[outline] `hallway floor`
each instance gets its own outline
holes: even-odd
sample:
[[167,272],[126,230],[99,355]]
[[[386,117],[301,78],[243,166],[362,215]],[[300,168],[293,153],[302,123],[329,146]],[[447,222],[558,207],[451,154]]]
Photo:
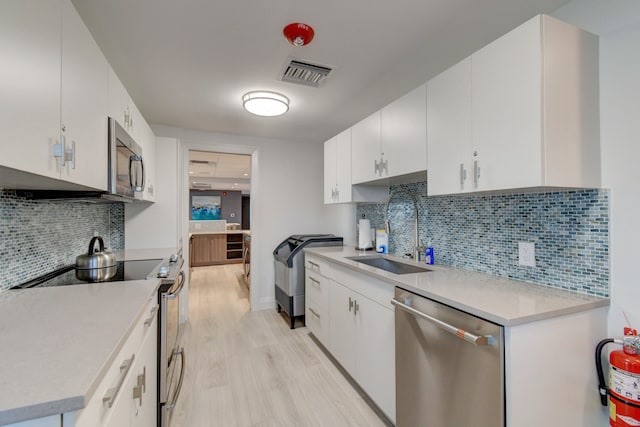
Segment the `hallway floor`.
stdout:
[[249,292],[242,279],[242,265],[235,265],[192,268],[189,295],[189,321],[185,326],[182,340],[186,356],[185,382],[172,419],[171,427],[296,426],[381,426],[385,425],[309,336],[307,327],[299,327],[290,331],[287,321],[274,310],[249,312]]

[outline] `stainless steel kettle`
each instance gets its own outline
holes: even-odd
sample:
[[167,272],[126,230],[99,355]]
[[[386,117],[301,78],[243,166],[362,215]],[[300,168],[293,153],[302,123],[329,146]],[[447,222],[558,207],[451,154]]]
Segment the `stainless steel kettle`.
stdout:
[[[104,242],[103,238],[99,236],[94,236],[90,242],[87,254],[82,254],[76,257],[76,277],[80,280],[91,282],[99,282],[108,280],[114,276],[117,270],[116,257],[114,253],[105,250]],[[99,250],[94,249],[97,241],[99,245]]]

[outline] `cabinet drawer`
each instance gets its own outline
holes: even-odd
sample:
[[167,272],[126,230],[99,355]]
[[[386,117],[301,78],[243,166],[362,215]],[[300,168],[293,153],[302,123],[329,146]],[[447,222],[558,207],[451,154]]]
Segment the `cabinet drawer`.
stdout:
[[327,311],[329,302],[329,280],[321,275],[310,271],[307,271],[305,279],[305,301],[312,301],[320,307],[322,311]]
[[318,340],[326,347],[328,346],[329,322],[328,313],[320,310],[320,309],[316,304],[307,301],[305,311],[305,324]]
[[330,272],[331,268],[329,262],[323,259],[309,254],[305,254],[305,266],[307,270],[324,276],[325,277],[330,277]]
[[[145,339],[151,334],[157,334],[157,325],[156,320],[158,308],[157,300],[155,296],[145,307],[142,315],[135,325],[123,346],[106,371],[101,381],[96,388],[94,393],[83,409],[73,414],[65,414],[65,423],[68,415],[75,419],[74,427],[90,427],[101,426],[107,423],[114,409],[122,398],[130,399],[129,393],[124,388],[128,378],[134,374],[134,367],[136,360],[139,356],[138,352]],[[102,399],[113,394],[112,389],[117,389],[111,408]]]
[[332,279],[350,289],[390,309],[394,309],[390,302],[393,297],[394,291],[394,285],[366,275],[358,273],[354,273],[348,269],[334,264],[332,271]]

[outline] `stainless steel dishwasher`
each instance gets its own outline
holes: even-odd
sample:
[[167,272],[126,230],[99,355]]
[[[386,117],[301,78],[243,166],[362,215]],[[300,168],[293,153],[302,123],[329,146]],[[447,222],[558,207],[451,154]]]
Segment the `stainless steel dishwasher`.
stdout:
[[396,287],[393,303],[395,307],[396,383],[396,426],[401,427],[458,427],[463,426],[486,427],[505,427],[504,362],[504,341],[503,327]]

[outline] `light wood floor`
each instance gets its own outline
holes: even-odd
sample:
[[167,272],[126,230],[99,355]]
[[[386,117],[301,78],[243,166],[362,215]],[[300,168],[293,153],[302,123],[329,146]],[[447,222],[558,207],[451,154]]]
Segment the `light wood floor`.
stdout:
[[173,415],[171,427],[246,426],[381,426],[385,425],[311,339],[305,326],[290,330],[286,321],[274,310],[249,312],[248,290],[242,281],[240,264],[192,268],[189,295],[190,319],[185,327],[182,343],[185,349],[187,363],[184,386]]

